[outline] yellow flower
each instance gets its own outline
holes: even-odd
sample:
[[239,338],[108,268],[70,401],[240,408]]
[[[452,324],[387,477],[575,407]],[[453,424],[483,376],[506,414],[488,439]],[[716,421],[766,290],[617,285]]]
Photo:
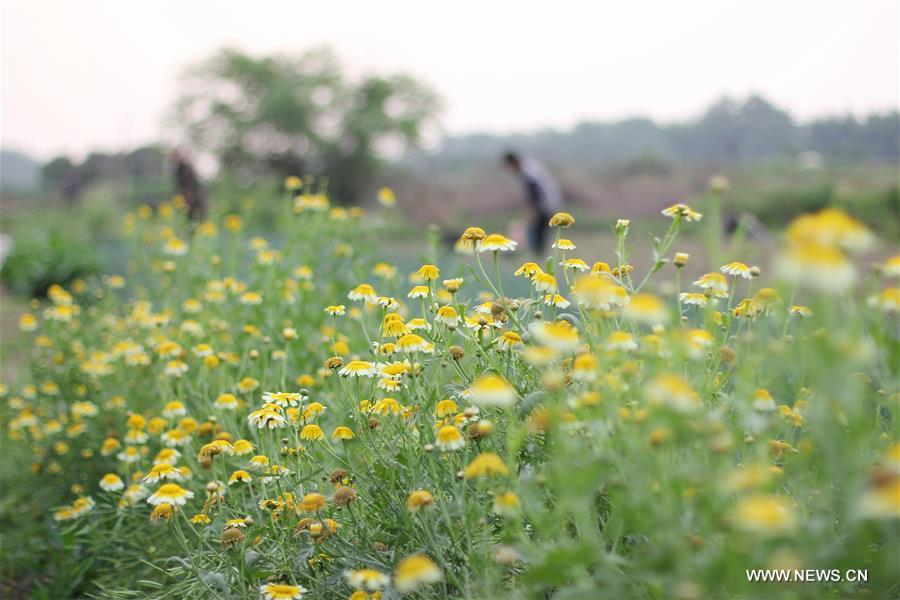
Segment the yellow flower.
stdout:
[[725,274],[746,279],[751,279],[751,269],[746,264],[739,262],[731,262],[721,267],[720,271]]
[[369,304],[374,304],[377,300],[377,295],[374,289],[370,284],[362,283],[348,293],[348,298],[357,301],[361,300]]
[[570,258],[560,262],[559,265],[565,268],[569,268],[575,271],[587,271],[591,268],[581,259],[577,258]]
[[571,214],[564,212],[558,212],[551,217],[549,223],[549,227],[556,227],[565,228],[569,227],[575,223],[575,219],[573,218]]
[[[679,299],[682,304],[704,307],[708,304],[710,298],[704,294],[698,293],[683,292],[679,295]],[[715,296],[711,299],[715,302]]]
[[412,298],[425,298],[430,294],[430,290],[428,286],[422,285],[418,285],[413,287],[407,295],[407,297]]
[[570,307],[570,302],[564,297],[558,294],[548,294],[544,296],[543,301],[545,305],[552,306],[564,309]]
[[626,289],[609,278],[604,276],[587,275],[579,277],[575,283],[573,291],[579,304],[586,307],[599,310],[609,310],[613,306],[621,306],[628,302],[629,298]]
[[245,377],[239,381],[237,386],[239,392],[251,392],[259,387],[259,381],[251,377]]
[[[864,518],[875,519],[900,519],[900,473],[900,455],[892,459],[893,464],[888,466],[892,469],[884,475],[873,479],[859,501],[858,508],[859,512]],[[893,454],[900,454],[900,444],[895,443],[892,447]]]
[[893,278],[900,278],[900,254],[887,258],[882,265],[882,272],[886,277]]
[[388,310],[395,311],[400,308],[400,303],[396,299],[392,297],[388,297],[380,296],[376,301],[378,305]]
[[595,356],[591,354],[581,354],[574,359],[572,367],[572,376],[579,381],[593,381],[597,378],[599,366],[599,362]]
[[666,306],[660,298],[654,295],[642,292],[633,295],[628,303],[623,310],[623,316],[627,319],[636,321],[651,325],[663,324],[667,323],[670,317],[670,313]]
[[162,480],[174,480],[178,481],[183,479],[182,473],[180,469],[168,463],[161,462],[154,465],[151,470],[143,479],[145,482],[156,483]]
[[557,279],[551,274],[542,271],[534,274],[531,278],[532,284],[535,290],[539,292],[554,294],[558,291]]
[[717,298],[728,298],[728,283],[724,275],[720,273],[711,272],[704,275],[693,284],[702,289],[710,291]]
[[440,570],[431,559],[423,555],[413,555],[401,561],[396,568],[394,574],[394,580],[396,589],[401,593],[408,593],[422,586],[440,582],[442,579],[442,574]]
[[460,449],[466,444],[460,431],[454,425],[445,425],[438,430],[435,444],[438,448],[444,451],[452,451]]
[[803,244],[795,243],[788,246],[778,257],[775,264],[775,271],[777,275],[791,285],[796,285],[831,294],[842,294],[854,285],[857,275],[856,270],[844,252],[839,247],[810,244]]
[[517,495],[510,491],[495,494],[492,508],[493,512],[499,515],[510,517],[515,516],[518,512],[520,503]]
[[167,483],[162,486],[153,494],[147,500],[147,502],[154,505],[158,505],[162,503],[167,503],[177,505],[183,505],[188,499],[193,498],[194,493],[181,487],[177,484],[171,483]]
[[180,239],[172,237],[165,245],[164,250],[165,253],[173,256],[184,256],[188,251],[188,244]]
[[326,500],[324,495],[315,492],[313,493],[309,493],[304,496],[298,508],[302,511],[307,512],[314,512],[323,509],[326,505]]
[[224,221],[225,227],[229,232],[234,233],[241,231],[243,224],[242,218],[238,215],[234,214],[231,214],[226,216]]
[[578,331],[568,321],[559,321],[552,323],[540,321],[531,325],[530,330],[536,342],[547,347],[551,348],[557,352],[568,353],[575,351],[580,346],[581,342]]
[[430,281],[435,280],[439,278],[439,270],[437,266],[429,264],[422,265],[417,272],[416,275],[419,279],[426,281]]
[[900,288],[885,288],[880,294],[873,296],[868,299],[868,304],[885,312],[892,313],[900,312]]
[[451,293],[457,292],[464,282],[463,278],[452,278],[443,281],[442,284],[447,291]]
[[273,429],[285,426],[287,422],[280,409],[277,405],[267,405],[261,409],[252,412],[248,417],[248,421],[251,426],[255,426],[259,429],[267,428]]
[[466,479],[493,476],[504,476],[509,474],[508,468],[501,458],[497,454],[488,452],[489,453],[482,453],[475,457],[464,469],[464,475]]
[[514,272],[514,277],[523,276],[527,279],[531,279],[537,274],[543,272],[540,266],[533,262],[526,262]]
[[246,455],[254,451],[254,447],[252,443],[245,439],[240,439],[233,443],[233,453],[238,456]]
[[176,448],[164,448],[158,452],[154,459],[154,465],[159,464],[163,464],[174,465],[182,454]]
[[378,190],[376,197],[378,202],[383,206],[387,208],[395,207],[396,201],[396,196],[394,190],[388,187],[383,187]]
[[236,483],[248,483],[252,481],[252,477],[248,471],[244,470],[235,470],[229,477],[228,481],[228,485],[233,485]]
[[753,392],[751,399],[753,407],[757,410],[764,411],[771,411],[776,409],[775,403],[769,391],[764,389],[758,389]]
[[121,446],[121,442],[115,438],[107,438],[103,441],[100,452],[104,456],[109,456],[116,452]]
[[348,427],[344,426],[340,426],[335,428],[331,436],[331,440],[350,440],[354,438],[354,434],[352,430]]
[[623,331],[614,331],[605,339],[604,346],[610,350],[635,351],[638,347],[637,343],[631,333]]
[[518,395],[514,387],[508,383],[505,379],[498,375],[489,373],[482,376],[475,380],[468,391],[472,402],[476,404],[487,406],[511,406],[516,403],[518,399]]
[[150,515],[151,522],[166,521],[172,518],[174,511],[174,507],[171,503],[163,502],[156,505]]
[[113,473],[108,473],[100,480],[99,487],[105,491],[116,491],[124,489],[124,483],[120,477]]
[[757,495],[741,499],[731,512],[730,519],[734,527],[747,532],[771,535],[776,535],[788,533],[796,527],[796,521],[791,504],[783,497],[772,495]]
[[260,592],[265,600],[300,600],[307,593],[307,589],[299,585],[292,585],[277,583],[268,583],[260,587]]
[[38,326],[38,322],[34,315],[28,313],[24,313],[19,317],[18,326],[21,331],[26,332],[31,332],[36,330]]
[[372,412],[379,415],[392,414],[399,414],[402,412],[402,408],[396,399],[387,397],[377,401],[372,408]]
[[163,409],[162,415],[167,418],[173,418],[178,416],[182,416],[186,414],[186,409],[182,403],[178,401],[171,401],[166,404]]
[[522,338],[518,333],[511,331],[507,331],[497,338],[497,347],[504,351],[508,351],[522,344]]
[[401,350],[408,353],[419,352],[429,353],[433,351],[433,345],[417,334],[409,333],[399,338],[397,344]]
[[253,306],[261,304],[263,300],[263,296],[259,292],[251,291],[247,291],[240,295],[239,301],[242,305]]
[[501,234],[490,234],[479,241],[477,247],[477,252],[489,252],[487,251],[501,252],[514,251],[517,245],[516,242],[507,238]]
[[354,360],[339,370],[339,374],[346,377],[350,376],[357,377],[373,377],[376,373],[376,369],[374,365],[368,361]]
[[327,407],[318,402],[312,402],[304,409],[303,416],[304,420],[309,420],[314,418],[324,413]]
[[228,410],[235,410],[238,406],[238,400],[233,394],[225,393],[218,396],[214,402],[215,407],[218,408]]
[[400,315],[396,313],[387,313],[382,320],[381,333],[383,337],[399,337],[409,332],[409,329]]
[[645,391],[648,402],[652,405],[665,405],[682,412],[690,411],[700,406],[700,399],[696,392],[683,378],[675,374],[663,374],[656,377],[647,384]]
[[205,513],[198,513],[191,518],[191,522],[195,524],[206,525],[210,524],[212,522],[209,516]]
[[289,406],[297,406],[305,399],[302,394],[295,392],[265,392],[262,397],[263,403],[273,403],[285,408]]
[[575,250],[576,248],[575,244],[571,240],[560,238],[551,245],[552,248],[569,251],[570,250]]
[[435,320],[443,324],[448,327],[453,327],[457,325],[461,319],[460,318],[456,310],[453,306],[448,305],[439,308],[435,317]]
[[319,425],[315,424],[307,424],[301,429],[300,438],[306,440],[314,441],[323,439],[325,434]]
[[693,210],[688,206],[683,204],[675,204],[661,211],[663,215],[673,218],[682,217],[686,222],[699,221],[703,218],[701,214]]
[[268,467],[270,462],[267,456],[261,455],[256,455],[250,459],[250,464],[252,468],[257,469],[264,469]]
[[605,262],[599,261],[595,262],[591,269],[591,275],[595,275],[598,276],[607,273],[611,274],[611,270],[609,265]]
[[370,568],[355,570],[349,570],[345,572],[345,579],[348,585],[353,588],[359,590],[363,590],[367,592],[375,592],[384,588],[389,584],[390,578],[385,574]]
[[874,243],[875,239],[871,232],[860,222],[854,219],[841,210],[833,208],[826,208],[817,213],[801,215],[792,221],[785,232],[788,243],[806,246],[824,246],[856,252],[864,251],[870,248]]
[[809,317],[813,315],[812,310],[808,307],[801,305],[794,305],[790,307],[789,311],[792,316],[805,317]]
[[416,490],[409,494],[407,502],[407,507],[410,512],[415,512],[424,507],[431,506],[434,504],[435,500],[432,494],[426,490]]
[[477,227],[468,227],[461,236],[461,239],[472,241],[479,241],[485,239],[486,235],[485,231],[481,228]]

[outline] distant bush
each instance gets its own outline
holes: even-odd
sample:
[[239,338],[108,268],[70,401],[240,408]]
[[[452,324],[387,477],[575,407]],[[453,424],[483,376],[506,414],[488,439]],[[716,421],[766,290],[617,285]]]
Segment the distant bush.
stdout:
[[53,283],[65,285],[78,278],[93,274],[99,270],[99,260],[94,250],[85,238],[70,230],[61,222],[47,226],[28,229],[15,238],[15,245],[0,270],[0,278],[14,293],[43,297]]

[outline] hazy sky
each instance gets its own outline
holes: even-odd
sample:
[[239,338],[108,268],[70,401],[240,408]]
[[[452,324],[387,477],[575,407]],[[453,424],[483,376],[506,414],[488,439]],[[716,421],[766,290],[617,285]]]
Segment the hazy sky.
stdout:
[[0,101],[0,140],[5,148],[20,148],[44,159],[58,152],[81,154],[90,149],[116,150],[159,138],[165,111],[176,96],[178,72],[225,44],[256,53],[297,51],[324,44],[334,47],[353,72],[403,70],[427,81],[446,99],[442,122],[447,132],[529,130],[544,126],[569,126],[582,119],[613,119],[642,113],[665,121],[693,116],[722,94],[742,96],[756,90],[802,119],[823,114],[895,109],[900,95],[900,54],[898,2],[738,1],[503,1],[320,1],[159,2],[137,1],[51,3],[36,1],[2,1],[2,97]]

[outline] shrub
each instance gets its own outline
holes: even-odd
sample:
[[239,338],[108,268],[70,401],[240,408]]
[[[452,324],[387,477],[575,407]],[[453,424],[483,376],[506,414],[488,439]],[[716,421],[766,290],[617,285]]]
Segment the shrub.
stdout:
[[64,223],[52,223],[25,228],[14,239],[14,244],[0,271],[0,277],[7,286],[16,293],[43,298],[51,285],[55,283],[68,286],[72,281],[99,272],[99,260],[92,246],[82,237],[68,229]]

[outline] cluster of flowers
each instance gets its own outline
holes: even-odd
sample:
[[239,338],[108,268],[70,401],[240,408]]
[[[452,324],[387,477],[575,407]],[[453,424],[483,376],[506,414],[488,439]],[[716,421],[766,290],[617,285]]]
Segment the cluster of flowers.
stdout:
[[[682,483],[684,503],[708,491],[724,509],[728,530],[768,537],[789,535],[803,523],[801,501],[783,485],[790,455],[813,452],[805,429],[828,394],[816,380],[798,380],[795,398],[779,397],[736,366],[743,356],[759,369],[767,359],[756,339],[764,335],[778,344],[820,334],[798,322],[831,309],[817,293],[848,294],[859,275],[848,256],[871,248],[875,239],[863,225],[834,208],[799,218],[789,226],[775,271],[788,287],[757,287],[764,270],[735,260],[695,278],[691,292],[679,288],[691,257],[682,251],[665,258],[684,224],[701,221],[703,215],[680,203],[662,211],[671,221],[654,268],[640,281],[624,250],[630,222],[617,222],[615,261],[586,263],[562,232],[576,223],[568,212],[553,215],[553,257],[543,265],[526,261],[505,278],[502,256],[516,251],[516,241],[472,226],[455,244],[468,266],[445,278],[437,264],[424,264],[411,273],[408,292],[391,263],[367,264],[368,256],[343,240],[332,243],[327,263],[308,265],[338,228],[363,232],[359,210],[330,207],[326,196],[291,178],[292,210],[315,235],[294,237],[279,251],[262,238],[250,238],[250,274],[239,278],[243,223],[236,215],[198,225],[187,242],[176,234],[179,207],[143,208],[125,219],[128,238],[159,251],[131,259],[134,283],[121,276],[49,290],[49,305],[19,318],[22,331],[31,333],[32,372],[45,379],[2,391],[11,414],[7,435],[31,443],[35,476],[63,479],[80,498],[53,513],[58,522],[95,517],[100,528],[110,512],[171,527],[173,539],[189,554],[215,553],[208,536],[215,531],[222,552],[262,552],[267,581],[239,581],[270,599],[299,599],[326,574],[341,573],[351,599],[378,598],[388,588],[402,594],[437,585],[459,596],[470,592],[470,559],[486,549],[511,578],[535,557],[534,542],[566,537],[554,529],[532,534],[551,498],[565,494],[553,457],[602,456],[619,443],[619,459],[697,442],[721,458],[719,477]],[[866,435],[882,456],[866,457],[872,473],[852,509],[860,519],[900,519],[900,446],[874,427]],[[892,317],[900,312],[900,290],[890,285],[869,298],[870,305]],[[647,291],[651,275],[670,263],[676,284],[668,294]],[[282,557],[295,544],[310,549],[305,573],[299,573]],[[885,283],[900,277],[900,255],[879,263],[878,275]],[[604,457],[603,479],[633,463]],[[74,475],[63,468],[72,453],[92,467]],[[637,505],[635,498],[611,483],[606,493]],[[396,203],[392,192],[382,189],[378,198],[385,207]],[[406,496],[404,515],[397,515],[393,496]],[[353,278],[363,271],[380,280],[377,285]],[[382,519],[397,516],[393,526],[372,521],[376,510]],[[794,304],[794,294],[805,293],[810,305]],[[623,535],[633,518],[622,509]],[[94,482],[77,478],[102,468]],[[323,297],[348,303],[324,306]],[[865,352],[859,343],[846,352]]]

